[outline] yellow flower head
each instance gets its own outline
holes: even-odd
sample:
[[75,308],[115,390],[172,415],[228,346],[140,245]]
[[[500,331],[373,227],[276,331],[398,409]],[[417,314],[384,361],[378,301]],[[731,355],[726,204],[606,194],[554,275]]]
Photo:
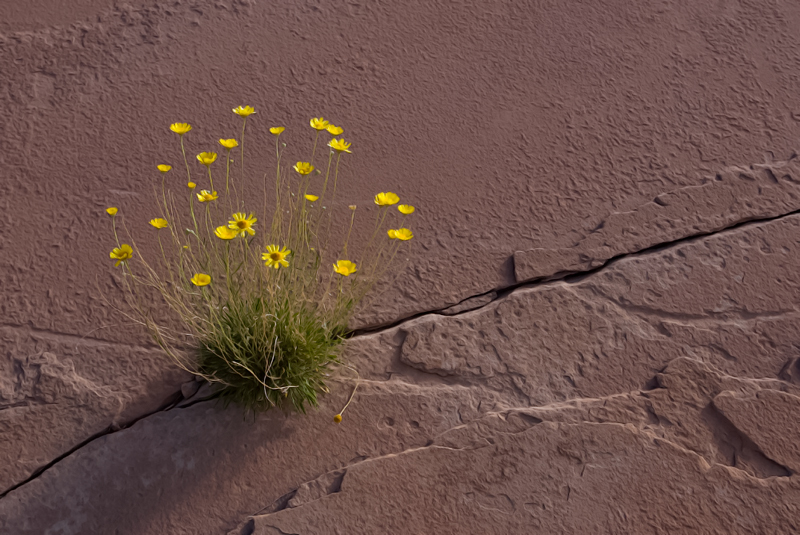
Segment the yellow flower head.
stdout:
[[197,286],[203,286],[207,285],[211,282],[211,278],[208,274],[197,273],[190,279],[193,284]]
[[149,221],[149,223],[154,227],[157,229],[161,229],[167,227],[168,223],[166,219],[160,218],[155,218]]
[[161,164],[157,166],[158,170],[162,173],[165,173],[171,170],[171,165]]
[[328,144],[331,148],[339,152],[344,152],[351,153],[349,148],[352,144],[347,142],[343,139],[337,139],[333,138]]
[[315,169],[314,166],[307,162],[298,162],[294,165],[294,169],[300,174],[303,175],[307,175],[311,173]]
[[256,222],[257,220],[252,213],[249,216],[244,213],[239,212],[232,214],[233,220],[229,221],[228,228],[232,230],[237,235],[245,238],[245,233],[248,233],[253,236],[256,233],[252,227]]
[[314,202],[314,201],[318,200],[319,197],[314,195],[308,194],[306,194],[305,197],[308,201]]
[[196,185],[194,182],[190,182],[187,185],[191,190],[195,189]]
[[374,201],[376,205],[383,206],[388,206],[393,205],[399,202],[399,197],[395,193],[389,192],[381,192],[375,196]]
[[317,130],[326,130],[330,123],[322,118],[324,117],[320,117],[318,118],[311,118],[310,123],[311,127]]
[[343,133],[343,129],[340,127],[335,126],[331,124],[330,123],[327,127],[327,131],[331,134],[335,136],[337,136]]
[[338,424],[339,423],[342,421],[342,417],[341,412],[340,414],[336,414],[333,419],[334,422]]
[[280,135],[284,130],[285,132],[285,127],[279,126],[281,127],[271,127],[269,130],[271,134],[276,135]]
[[106,209],[106,212],[112,217],[116,215],[118,211],[118,208],[116,207],[110,207]]
[[252,114],[256,113],[253,107],[249,106],[241,106],[241,105],[231,111],[242,117],[247,117]]
[[337,273],[346,277],[356,272],[357,270],[356,264],[348,260],[340,260],[333,264],[334,270]]
[[197,199],[198,197],[199,202],[209,202],[218,199],[217,191],[211,192],[207,190],[201,190],[201,193],[197,194]]
[[119,266],[120,263],[126,261],[132,257],[133,250],[130,245],[126,244],[122,244],[121,246],[113,249],[110,254],[110,258],[118,260],[117,261],[114,267]]
[[238,142],[234,139],[220,139],[219,142],[223,147],[229,150],[238,146]]
[[284,246],[281,250],[278,246],[273,244],[266,247],[267,252],[262,254],[262,260],[264,260],[267,267],[272,267],[278,270],[280,266],[288,267],[289,263],[285,258],[292,252]]
[[387,232],[389,238],[391,239],[395,239],[397,238],[396,233],[396,229],[389,229]]
[[349,205],[349,209],[353,211],[355,211],[357,207],[356,205]]
[[197,159],[204,165],[209,166],[216,160],[217,154],[213,152],[202,152],[197,155]]
[[215,231],[215,235],[219,238],[225,240],[230,240],[236,237],[237,233],[227,227],[223,225],[216,228]]
[[408,215],[414,212],[415,210],[414,206],[408,205],[403,204],[398,206],[398,210],[404,215]]
[[395,238],[400,240],[405,241],[409,240],[413,238],[413,233],[409,229],[405,228],[395,229]]
[[191,125],[187,123],[174,123],[170,125],[170,130],[180,135],[183,135],[188,132],[192,129]]

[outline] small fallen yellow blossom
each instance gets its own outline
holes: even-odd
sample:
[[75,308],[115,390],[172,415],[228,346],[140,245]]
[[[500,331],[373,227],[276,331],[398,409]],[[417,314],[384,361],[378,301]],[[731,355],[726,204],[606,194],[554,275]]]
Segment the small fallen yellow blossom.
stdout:
[[201,273],[197,273],[190,279],[193,284],[201,287],[207,285],[211,282],[211,278],[209,275]]
[[311,127],[317,130],[326,130],[330,123],[322,118],[324,117],[320,117],[318,118],[311,118],[310,123]]
[[289,263],[285,258],[292,252],[284,247],[280,251],[278,246],[273,244],[266,247],[267,252],[262,254],[262,260],[265,260],[265,266],[277,269],[281,266],[285,267],[289,267]]
[[202,152],[197,155],[197,159],[204,165],[209,166],[216,160],[217,154],[213,152]]
[[168,223],[166,219],[160,218],[155,218],[149,221],[149,223],[154,227],[157,229],[161,229],[167,227]]
[[249,233],[250,235],[254,235],[255,231],[252,227],[256,222],[257,220],[252,213],[248,215],[241,212],[237,212],[232,215],[233,219],[229,221],[228,228],[232,230],[237,235],[244,237],[245,233]]
[[229,150],[238,146],[238,144],[237,140],[233,139],[220,139],[219,142],[223,147]]
[[402,204],[398,206],[398,210],[404,215],[408,215],[414,212],[415,210],[414,206]]
[[279,127],[271,127],[269,130],[271,134],[276,135],[280,135],[284,130],[285,132],[285,127],[281,126]]
[[356,272],[357,270],[356,264],[348,260],[340,260],[333,264],[334,270],[337,273],[346,277]]
[[331,148],[339,152],[343,152],[352,153],[349,149],[352,143],[345,142],[345,139],[332,139],[328,144]]
[[106,209],[106,212],[112,217],[116,215],[118,211],[118,208],[116,207],[110,207]]
[[399,202],[399,197],[395,193],[389,192],[381,192],[375,196],[374,201],[376,205],[382,206],[386,206],[393,205]]
[[241,106],[241,105],[236,108],[233,108],[233,112],[242,117],[247,117],[252,114],[256,113],[253,107],[249,106]]
[[303,197],[309,201],[313,202],[317,200],[318,200],[319,197],[315,195],[309,194],[307,194]]
[[223,225],[216,228],[215,231],[215,235],[219,238],[225,240],[230,240],[236,237],[237,233],[227,227]]
[[182,136],[183,135],[188,132],[192,129],[191,125],[187,123],[174,123],[170,125],[170,130]]
[[158,170],[162,173],[165,173],[171,170],[172,167],[169,165],[163,164],[161,164],[157,166]]
[[201,193],[197,194],[197,199],[198,197],[199,202],[209,202],[218,199],[217,191],[211,192],[207,190],[201,190]]
[[126,244],[122,244],[121,246],[113,249],[110,254],[110,258],[117,260],[114,267],[118,266],[122,262],[126,261],[132,257],[133,250],[130,245]]
[[297,162],[293,167],[299,174],[303,175],[307,175],[311,173],[315,169],[314,166],[307,162]]
[[395,238],[400,240],[405,241],[409,240],[413,238],[413,232],[406,228],[395,229]]
[[343,133],[343,129],[340,127],[329,124],[327,127],[327,131],[331,134],[335,136],[337,136]]

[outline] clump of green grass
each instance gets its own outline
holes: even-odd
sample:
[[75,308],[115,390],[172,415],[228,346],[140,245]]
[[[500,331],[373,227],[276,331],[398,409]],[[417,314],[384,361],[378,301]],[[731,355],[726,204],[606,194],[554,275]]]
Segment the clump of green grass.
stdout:
[[[409,228],[384,228],[414,212],[412,205],[398,205],[399,196],[387,191],[376,194],[374,228],[354,259],[348,250],[358,207],[350,204],[345,210],[343,241],[331,239],[337,213],[336,193],[342,155],[350,153],[350,143],[336,138],[343,130],[317,117],[309,122],[316,132],[310,158],[288,166],[280,164],[287,144],[279,142],[283,127],[274,127],[276,171],[271,185],[265,176],[263,194],[254,194],[244,171],[244,135],[248,118],[255,110],[240,106],[232,111],[243,118],[240,142],[235,139],[219,139],[225,151],[225,190],[219,177],[216,190],[212,170],[218,154],[206,150],[196,155],[205,172],[193,178],[187,157],[184,136],[193,129],[187,123],[175,123],[169,128],[179,135],[187,182],[181,187],[167,178],[173,167],[165,163],[157,166],[162,180],[153,182],[156,217],[150,220],[159,254],[147,260],[128,231],[132,246],[119,241],[117,221],[125,222],[117,208],[108,209],[117,246],[109,254],[122,269],[127,317],[144,326],[159,346],[182,367],[214,384],[224,404],[234,403],[254,412],[278,406],[291,406],[300,411],[317,406],[319,392],[327,392],[326,380],[333,366],[342,364],[340,352],[351,314],[391,264],[402,243],[414,237]],[[231,173],[232,151],[239,148],[241,169],[238,179]],[[320,135],[330,134],[328,155],[317,154]],[[171,313],[167,319],[156,316],[160,309],[153,298],[158,295]],[[326,167],[325,177],[315,166],[318,157]],[[208,182],[208,190],[196,183]],[[334,419],[341,422],[341,411]]]

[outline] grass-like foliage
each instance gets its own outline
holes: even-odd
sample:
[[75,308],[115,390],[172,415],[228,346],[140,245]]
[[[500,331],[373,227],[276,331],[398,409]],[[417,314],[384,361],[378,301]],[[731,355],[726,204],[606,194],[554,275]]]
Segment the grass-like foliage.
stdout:
[[[127,317],[146,327],[158,345],[185,369],[216,385],[222,400],[256,411],[289,404],[301,411],[318,404],[317,393],[328,391],[325,382],[333,365],[340,362],[340,347],[353,311],[385,273],[401,245],[414,236],[408,228],[389,228],[392,221],[403,219],[415,210],[411,205],[398,205],[398,195],[388,192],[376,194],[374,228],[359,246],[357,259],[347,253],[357,213],[368,211],[335,200],[342,155],[350,153],[350,143],[338,137],[343,130],[318,117],[310,121],[314,136],[309,159],[284,166],[281,162],[286,145],[279,140],[284,127],[269,128],[275,141],[274,170],[260,180],[263,191],[255,193],[252,178],[245,176],[244,139],[248,117],[255,112],[250,106],[233,109],[242,119],[240,139],[219,139],[225,158],[218,164],[218,154],[207,150],[196,155],[205,172],[193,178],[186,152],[185,135],[193,129],[187,123],[173,123],[170,128],[179,138],[187,182],[173,178],[172,165],[159,164],[160,181],[154,181],[155,217],[149,220],[154,235],[146,237],[154,253],[148,259],[128,230],[122,215],[115,206],[109,209],[116,246],[109,255],[121,268],[126,307],[118,307]],[[124,229],[132,246],[119,240],[120,227]],[[330,150],[318,155],[321,135]],[[223,162],[226,177],[213,175]],[[231,172],[231,164],[241,163],[241,172]],[[315,168],[319,157],[324,170]]]

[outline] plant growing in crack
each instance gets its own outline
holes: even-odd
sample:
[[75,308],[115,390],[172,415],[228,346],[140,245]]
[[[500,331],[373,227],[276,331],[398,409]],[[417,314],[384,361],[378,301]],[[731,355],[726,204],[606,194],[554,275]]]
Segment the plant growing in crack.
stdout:
[[[318,406],[318,392],[327,392],[326,381],[333,366],[341,363],[340,350],[354,310],[390,266],[403,242],[413,239],[413,233],[399,223],[415,211],[413,205],[399,205],[399,196],[388,191],[374,195],[375,221],[369,240],[354,254],[348,250],[357,214],[369,210],[350,205],[337,211],[336,193],[344,156],[350,154],[351,143],[339,137],[344,130],[319,117],[309,121],[315,133],[309,159],[284,166],[286,143],[280,142],[284,127],[269,128],[275,143],[275,172],[264,174],[263,195],[254,195],[245,172],[244,141],[248,117],[256,112],[249,106],[240,106],[232,110],[242,118],[240,139],[220,139],[224,160],[211,150],[196,155],[203,171],[199,176],[191,174],[185,141],[193,126],[176,122],[169,127],[179,138],[187,184],[176,189],[171,165],[157,165],[160,181],[153,180],[153,192],[157,207],[149,221],[151,233],[141,249],[128,230],[122,213],[115,207],[107,209],[116,243],[109,256],[121,270],[125,306],[112,305],[133,321],[144,326],[157,344],[183,368],[214,384],[226,405],[232,401],[253,412],[287,404],[304,413],[307,405]],[[328,134],[325,174],[315,167],[320,136]],[[338,232],[334,220],[337,213],[348,215]],[[118,236],[123,228],[128,236],[124,243]],[[333,420],[341,421],[341,411]]]

